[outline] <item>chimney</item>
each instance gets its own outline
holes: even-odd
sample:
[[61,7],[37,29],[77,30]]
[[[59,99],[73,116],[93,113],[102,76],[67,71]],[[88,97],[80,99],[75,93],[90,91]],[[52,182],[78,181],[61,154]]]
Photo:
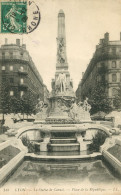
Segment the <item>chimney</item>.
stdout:
[[121,31],[120,33],[120,42],[121,40]]
[[8,44],[8,40],[9,39],[5,38],[5,45]]
[[100,39],[100,44],[103,44],[104,43],[104,39]]
[[26,49],[26,44],[22,44],[22,48],[25,49]]
[[104,35],[104,43],[107,44],[108,44],[109,40],[109,33],[107,31]]
[[20,39],[16,39],[16,45],[19,46],[20,46]]
[[96,45],[96,49],[98,49],[99,45]]

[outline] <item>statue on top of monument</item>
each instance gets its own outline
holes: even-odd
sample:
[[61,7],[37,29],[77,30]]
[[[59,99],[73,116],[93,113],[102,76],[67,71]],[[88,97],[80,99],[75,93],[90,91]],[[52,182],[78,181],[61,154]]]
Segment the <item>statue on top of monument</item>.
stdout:
[[57,84],[60,92],[65,92],[66,90],[66,77],[65,73],[60,73],[58,76],[57,80]]

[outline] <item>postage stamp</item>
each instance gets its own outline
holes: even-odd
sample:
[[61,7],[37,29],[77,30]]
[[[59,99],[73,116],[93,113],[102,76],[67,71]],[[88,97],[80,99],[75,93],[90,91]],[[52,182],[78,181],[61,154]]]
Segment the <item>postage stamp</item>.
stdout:
[[40,22],[40,13],[39,8],[34,1],[10,1],[8,0],[8,3],[6,0],[4,3],[4,1],[0,3],[1,17],[1,23],[0,21],[1,27],[1,33],[17,33],[21,34],[25,33],[29,33],[35,30],[39,24]]

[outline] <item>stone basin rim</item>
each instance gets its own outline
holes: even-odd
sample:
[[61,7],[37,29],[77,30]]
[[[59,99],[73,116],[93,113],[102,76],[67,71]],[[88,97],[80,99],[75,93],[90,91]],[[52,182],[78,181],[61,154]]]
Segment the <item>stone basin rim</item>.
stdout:
[[89,123],[85,124],[78,124],[70,126],[65,126],[67,125],[61,126],[57,126],[53,125],[53,126],[49,124],[49,125],[46,124],[38,126],[40,125],[38,125],[28,126],[24,128],[20,128],[19,130],[21,131],[15,136],[18,138],[25,132],[34,130],[43,132],[47,133],[56,132],[73,132],[77,133],[93,129],[95,130],[96,129],[104,131],[109,137],[111,136],[110,129],[110,128],[104,126],[99,124],[92,124]]
[[25,154],[25,159],[30,159],[28,158],[35,160],[57,160],[55,159],[60,160],[62,159],[65,160],[63,159],[68,160],[83,160],[87,159],[87,160],[89,159],[102,158],[102,154],[99,152],[95,152],[91,154],[82,155],[64,156],[53,156],[49,155],[51,156],[43,155],[39,155],[31,153],[29,153]]

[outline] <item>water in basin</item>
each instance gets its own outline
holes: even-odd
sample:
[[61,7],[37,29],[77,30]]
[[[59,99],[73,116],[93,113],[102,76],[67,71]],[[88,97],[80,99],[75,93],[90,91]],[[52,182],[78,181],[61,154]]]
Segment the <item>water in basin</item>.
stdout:
[[106,185],[109,184],[118,184],[119,180],[115,177],[113,175],[103,162],[102,160],[96,160],[94,161],[88,161],[82,162],[78,161],[74,162],[60,162],[62,161],[56,162],[44,162],[24,161],[23,163],[16,171],[11,177],[6,184],[6,185],[10,184],[19,185],[27,185],[37,186],[41,186],[41,184],[46,185],[66,185],[64,184],[72,185],[70,184],[76,185],[84,183],[95,184],[97,185],[105,183]]

